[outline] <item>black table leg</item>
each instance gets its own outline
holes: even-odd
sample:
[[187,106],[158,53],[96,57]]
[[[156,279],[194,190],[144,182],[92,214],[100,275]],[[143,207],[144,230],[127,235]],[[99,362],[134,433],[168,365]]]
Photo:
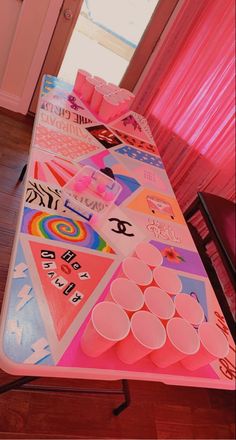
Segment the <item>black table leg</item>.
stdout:
[[113,410],[113,415],[117,416],[125,409],[129,406],[131,401],[128,383],[127,379],[122,380],[122,390],[113,390],[107,389],[103,390],[89,389],[74,388],[70,387],[54,386],[45,386],[34,384],[36,385],[26,385],[33,381],[41,377],[25,376],[17,379],[6,384],[0,386],[0,394],[2,394],[12,390],[30,391],[41,392],[58,392],[63,393],[63,392],[87,394],[109,394],[107,395],[115,394],[124,395],[125,399],[118,407]]
[[112,411],[115,416],[117,416],[125,409],[129,406],[131,401],[129,388],[128,383],[128,381],[124,379],[123,381],[122,379],[123,392],[125,397],[125,401]]
[[21,387],[25,384],[26,384],[33,381],[34,380],[38,379],[38,377],[28,376],[23,376],[25,377],[20,377],[20,378],[3,385],[0,386],[0,394],[2,394],[11,390],[19,389]]
[[27,165],[26,163],[23,167],[20,175],[18,181],[22,182],[25,174],[26,173]]

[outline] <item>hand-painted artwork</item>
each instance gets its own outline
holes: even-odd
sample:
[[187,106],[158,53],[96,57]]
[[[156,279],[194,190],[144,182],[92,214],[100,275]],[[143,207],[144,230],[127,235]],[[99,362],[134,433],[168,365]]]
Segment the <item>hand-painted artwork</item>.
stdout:
[[57,188],[54,188],[48,185],[43,183],[36,180],[29,180],[26,185],[25,201],[30,204],[34,206],[42,207],[53,210],[57,211],[59,207],[59,204],[62,204],[61,199],[61,190]]
[[101,143],[104,147],[108,149],[112,147],[116,146],[122,143],[114,134],[113,132],[109,130],[106,126],[102,125],[95,125],[97,126],[88,127],[86,128],[93,137]]
[[[67,102],[68,100],[69,105],[72,109],[76,111],[80,110],[84,110],[84,108],[81,104],[81,102],[78,102],[76,96],[73,95],[73,94],[69,94],[71,95],[68,95]],[[88,122],[92,122],[92,120],[88,120]]]
[[104,252],[113,253],[112,249],[95,230],[94,231],[90,225],[73,219],[56,215],[52,215],[42,211],[33,210],[29,208],[25,207],[21,227],[21,232],[48,239],[71,243],[79,246],[97,250]]
[[197,252],[195,252],[180,248],[176,246],[171,246],[152,240],[150,243],[160,250],[163,256],[163,261],[162,265],[166,267],[178,270],[189,273],[207,277],[207,275],[201,260]]
[[115,250],[123,255],[127,256],[134,250],[138,243],[144,240],[145,235],[141,229],[136,225],[134,221],[129,218],[120,208],[115,207],[105,215],[102,217],[102,221],[95,226],[99,233],[102,231],[103,235],[112,245]]
[[[58,133],[62,133],[66,135],[71,136],[85,143],[85,139],[81,139],[81,129],[80,125],[85,123],[84,116],[78,115],[74,118],[74,122],[67,119],[63,119],[63,118],[40,109],[38,116],[38,124],[42,125],[50,130],[53,129],[57,130]],[[89,143],[93,139],[91,139],[86,141]],[[96,141],[94,139],[93,145]],[[84,136],[84,132],[83,133]]]
[[56,77],[49,75],[45,75],[43,79],[42,90],[42,94],[48,94],[52,89],[56,88],[60,88],[64,91],[71,91],[72,87],[72,85],[67,83],[63,80],[57,77]]
[[145,117],[140,114],[137,113],[133,111],[130,113],[132,113],[135,119],[139,124],[142,128],[143,132],[146,133],[147,138],[150,143],[155,145],[155,141],[152,134],[151,130]]
[[176,233],[172,227],[168,224],[162,223],[158,220],[149,218],[147,222],[146,229],[154,235],[156,239],[161,239],[167,241],[178,243],[181,243],[181,239],[178,233]]
[[208,321],[208,308],[206,296],[206,292],[205,281],[201,280],[180,275],[180,277],[182,284],[182,292],[189,294],[198,301],[201,305],[204,311],[205,316],[205,320]]
[[112,266],[113,260],[108,257],[100,258],[96,255],[89,253],[71,250],[70,248],[66,249],[61,247],[35,242],[30,240],[29,242],[36,269],[38,273],[43,293],[47,302],[50,311],[57,336],[59,340],[62,338],[79,312],[84,308],[86,303],[93,293],[97,286],[102,280],[108,269]]
[[[72,110],[70,104],[67,100],[67,94],[66,97],[66,106],[60,101],[53,101],[50,97],[50,100],[46,99],[43,99],[41,103],[40,109],[46,113],[57,116],[57,118],[64,120],[68,122],[74,123],[78,125],[86,124],[93,121],[90,117],[90,112],[89,114],[87,110],[81,110],[82,112],[82,116],[77,110],[77,112]],[[71,96],[73,95],[68,95]]]
[[89,157],[87,159],[81,160],[81,164],[89,165],[95,167],[100,170],[102,169],[109,168],[112,170],[115,180],[122,186],[122,190],[117,199],[114,203],[118,206],[127,198],[137,190],[140,186],[139,182],[134,178],[130,176],[131,173],[112,155],[107,151],[103,151],[99,153]]
[[[117,135],[118,134],[120,134],[118,132],[122,132],[121,135],[126,133],[130,136],[140,139],[146,142],[150,143],[151,140],[149,135],[147,134],[143,128],[142,124],[138,121],[138,119],[134,113],[130,112],[130,114],[115,121],[110,124],[112,128],[113,129],[117,130]],[[134,140],[137,142],[137,139]],[[125,142],[129,143],[128,141]],[[131,144],[134,145],[136,144]]]
[[130,200],[128,202],[126,206],[129,208],[147,215],[165,219],[166,220],[176,222],[181,224],[185,224],[185,221],[176,199],[167,196],[149,189],[142,189]]
[[[163,380],[167,383],[183,385],[185,378],[188,385],[231,388],[235,378],[235,352],[231,335],[222,314],[166,175],[162,161],[158,154],[149,154],[157,151],[147,123],[140,115],[130,112],[114,121],[114,130],[95,119],[74,94],[71,86],[54,77],[46,76],[44,80],[41,99],[36,118],[34,134],[38,147],[31,149],[21,227],[11,262],[1,329],[0,360],[16,374],[35,374],[35,363],[40,377],[42,370],[53,377],[58,375],[58,367],[64,367],[65,376],[114,379],[122,377],[141,379]],[[159,369],[148,356],[128,366],[118,358],[116,345],[96,358],[90,357],[82,349],[81,338],[90,319],[92,310],[96,303],[106,300],[112,283],[121,273],[121,264],[125,257],[134,253],[137,244],[149,240],[163,255],[163,267],[177,274],[182,283],[182,292],[192,296],[204,309],[205,319],[215,323],[226,336],[230,345],[230,351],[227,356],[196,371],[188,371],[179,363],[165,369]],[[93,224],[85,223],[72,213],[67,213],[63,205],[62,188],[85,163],[106,171],[122,185],[121,199],[122,209],[115,204],[106,215]],[[85,144],[94,145],[95,149],[86,150]]]
[[167,175],[165,171],[159,168],[157,169],[153,167],[149,167],[148,165],[143,164],[139,166],[132,168],[132,174],[135,175],[139,182],[146,187],[150,188],[159,192],[172,196],[174,196],[174,193],[170,183]]
[[34,145],[36,147],[60,154],[60,155],[70,159],[77,159],[100,148],[99,146],[92,143],[88,143],[84,141],[75,138],[51,129],[49,129],[39,124],[35,130]]
[[8,308],[6,316],[6,325],[3,343],[3,349],[6,355],[13,361],[17,363],[26,363],[52,365],[53,361],[51,355],[51,350],[47,338],[41,314],[38,305],[37,300],[27,264],[20,243],[18,243],[15,265],[14,276],[11,282],[11,294],[9,300]]
[[64,200],[62,197],[62,191],[58,188],[52,185],[48,185],[38,180],[30,179],[26,184],[25,202],[28,207],[35,209],[44,210],[49,211],[64,216],[77,219],[79,216],[69,209],[64,206]]
[[58,186],[62,187],[66,184],[69,179],[75,175],[78,170],[78,166],[77,166],[72,162],[63,158],[49,153],[45,151],[33,148],[31,153],[31,157],[29,165],[29,177],[32,177],[48,183],[49,184],[55,184]]
[[172,221],[167,221],[160,218],[156,218],[145,215],[140,213],[137,216],[137,212],[126,208],[122,206],[122,208],[130,219],[133,220],[142,231],[147,234],[149,240],[153,240],[162,242],[167,246],[176,246],[196,252],[196,248],[190,233],[187,226],[182,224],[177,223]]
[[142,150],[144,150],[150,153],[153,153],[158,154],[158,151],[156,146],[149,143],[145,141],[135,138],[135,137],[125,133],[122,133],[122,132],[118,130],[114,130],[115,133],[122,139],[123,143],[131,145]]
[[156,156],[150,154],[139,150],[133,147],[127,145],[125,146],[119,147],[119,148],[115,150],[115,152],[128,157],[135,160],[143,162],[143,163],[151,165],[159,168],[164,169],[164,166],[160,157]]

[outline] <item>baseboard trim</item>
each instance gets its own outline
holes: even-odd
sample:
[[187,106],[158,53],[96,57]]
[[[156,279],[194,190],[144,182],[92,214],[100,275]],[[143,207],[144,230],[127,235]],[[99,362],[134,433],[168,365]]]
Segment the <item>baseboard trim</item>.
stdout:
[[0,90],[0,107],[16,112],[23,113],[21,108],[21,100],[19,96],[15,95],[13,95],[1,89]]

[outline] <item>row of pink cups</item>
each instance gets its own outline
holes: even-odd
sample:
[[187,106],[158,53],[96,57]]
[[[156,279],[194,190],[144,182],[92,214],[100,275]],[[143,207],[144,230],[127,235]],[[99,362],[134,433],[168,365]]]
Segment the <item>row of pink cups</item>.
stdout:
[[200,368],[219,358],[223,358],[228,355],[229,348],[227,340],[224,335],[216,325],[206,322],[201,323],[197,331],[189,322],[179,317],[174,317],[170,319],[165,327],[159,318],[150,312],[145,310],[141,310],[134,313],[130,319],[122,307],[117,304],[110,301],[105,301],[97,304],[92,311],[91,319],[81,339],[81,347],[84,353],[91,357],[98,357],[115,345],[118,358],[123,362],[127,364],[133,364],[138,361],[149,355],[151,360],[157,367],[165,368],[174,364],[180,361],[184,367],[190,370],[195,370]]
[[93,76],[85,70],[79,69],[77,75],[73,90],[89,107],[91,111],[97,115],[98,119],[106,122],[125,113],[129,108],[135,97],[132,93],[127,90],[119,88],[119,87],[111,83],[107,83],[101,78],[97,76]]
[[126,364],[132,364],[148,356],[157,367],[165,368],[180,361],[188,370],[195,370],[208,364],[215,359],[225,357],[229,350],[227,339],[216,325],[204,322],[204,312],[197,300],[185,293],[179,293],[182,289],[181,280],[171,271],[160,266],[162,262],[162,256],[158,249],[148,243],[142,243],[136,247],[135,257],[128,257],[123,261],[120,276],[111,283],[110,291],[105,301],[97,304],[92,311],[91,319],[81,339],[81,346],[85,354],[92,357],[99,356],[115,345],[116,352],[119,359]]

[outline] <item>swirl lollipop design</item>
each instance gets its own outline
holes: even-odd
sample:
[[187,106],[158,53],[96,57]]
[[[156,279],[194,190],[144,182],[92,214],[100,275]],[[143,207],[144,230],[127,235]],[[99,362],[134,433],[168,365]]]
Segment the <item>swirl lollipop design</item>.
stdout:
[[72,243],[85,247],[111,253],[114,251],[111,248],[102,238],[97,232],[92,229],[90,225],[85,223],[68,218],[56,215],[50,215],[45,212],[38,211],[25,208],[23,221],[22,223],[21,232],[27,233],[32,235],[54,240]]

